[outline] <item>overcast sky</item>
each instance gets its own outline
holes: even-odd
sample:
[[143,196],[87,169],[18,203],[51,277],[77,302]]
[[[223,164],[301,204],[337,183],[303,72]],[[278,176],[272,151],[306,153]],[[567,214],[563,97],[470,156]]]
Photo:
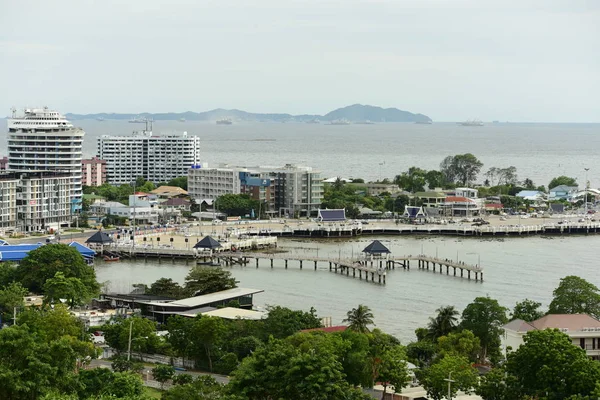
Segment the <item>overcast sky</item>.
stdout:
[[16,1],[0,0],[0,115],[8,115],[10,107],[48,105],[65,113],[199,111],[217,108],[237,108],[255,112],[323,113],[355,102],[424,113],[438,121],[453,121],[474,118],[505,121],[600,122],[600,0],[498,0],[308,0],[298,1],[276,0],[164,0],[97,0]]

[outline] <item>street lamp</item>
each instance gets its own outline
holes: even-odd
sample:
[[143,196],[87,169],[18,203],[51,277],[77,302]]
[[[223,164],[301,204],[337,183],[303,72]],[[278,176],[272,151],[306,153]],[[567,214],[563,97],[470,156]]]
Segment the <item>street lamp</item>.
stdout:
[[448,382],[448,394],[447,396],[448,400],[452,400],[451,384],[456,381],[451,379],[452,372],[453,371],[449,372],[449,375],[447,379],[445,379],[443,380]]
[[587,201],[588,183],[588,174],[589,168],[584,168],[585,172],[585,183],[584,181],[585,186],[584,193],[584,214],[587,215]]

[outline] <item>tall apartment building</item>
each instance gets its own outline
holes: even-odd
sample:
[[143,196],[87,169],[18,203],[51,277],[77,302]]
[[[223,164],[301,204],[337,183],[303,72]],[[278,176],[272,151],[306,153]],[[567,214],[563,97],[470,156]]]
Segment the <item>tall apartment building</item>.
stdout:
[[34,232],[50,229],[58,230],[63,225],[68,225],[71,220],[71,191],[72,175],[68,172],[8,172],[0,175],[0,227],[4,233],[9,231]]
[[7,119],[8,131],[8,170],[17,172],[46,171],[61,171],[68,172],[70,176],[70,185],[69,192],[71,207],[73,213],[81,208],[82,185],[82,143],[85,132],[81,129],[74,127],[61,113],[45,108],[41,109],[25,109],[21,115],[17,115],[16,110],[12,109],[12,118]]
[[90,159],[86,159],[82,160],[82,173],[83,179],[82,184],[88,186],[100,186],[106,182],[106,161],[102,160],[97,157],[93,157]]
[[200,140],[198,136],[188,135],[187,131],[180,134],[169,134],[157,135],[148,130],[135,132],[130,136],[117,136],[103,135],[98,140],[98,157],[106,162],[106,174],[107,182],[116,185],[129,184],[139,177],[154,182],[166,182],[177,177],[185,176],[190,166],[199,163],[200,145]]
[[289,164],[282,167],[232,167],[224,165],[212,168],[205,164],[193,166],[188,172],[188,193],[197,201],[208,199],[215,199],[221,195],[230,193],[234,194],[247,193],[257,200],[263,201],[268,205],[268,210],[281,216],[308,216],[316,213],[323,199],[323,185],[320,173],[309,167],[297,166]]

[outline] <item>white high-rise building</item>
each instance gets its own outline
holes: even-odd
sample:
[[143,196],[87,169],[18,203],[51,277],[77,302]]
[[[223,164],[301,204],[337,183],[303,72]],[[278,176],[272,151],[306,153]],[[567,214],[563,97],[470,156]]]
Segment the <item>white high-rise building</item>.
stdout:
[[14,108],[12,112],[12,118],[8,118],[8,163],[7,170],[12,171],[30,172],[35,171],[60,171],[69,173],[69,192],[71,212],[75,212],[81,208],[82,185],[82,143],[85,132],[81,129],[74,127],[61,113],[44,108],[40,109],[26,109],[19,116]]
[[130,184],[140,177],[152,182],[166,182],[177,177],[186,176],[189,168],[199,162],[200,152],[200,138],[184,132],[180,134],[168,134],[158,135],[146,130],[147,131],[135,132],[130,136],[116,136],[104,135],[98,138],[98,157],[106,162],[106,178],[108,183],[115,185]]

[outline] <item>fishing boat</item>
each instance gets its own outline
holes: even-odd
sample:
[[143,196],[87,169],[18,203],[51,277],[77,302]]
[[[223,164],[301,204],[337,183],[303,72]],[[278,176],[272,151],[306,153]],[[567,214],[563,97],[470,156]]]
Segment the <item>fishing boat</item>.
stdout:
[[120,257],[118,256],[113,256],[105,255],[103,258],[105,262],[116,262],[120,260]]

